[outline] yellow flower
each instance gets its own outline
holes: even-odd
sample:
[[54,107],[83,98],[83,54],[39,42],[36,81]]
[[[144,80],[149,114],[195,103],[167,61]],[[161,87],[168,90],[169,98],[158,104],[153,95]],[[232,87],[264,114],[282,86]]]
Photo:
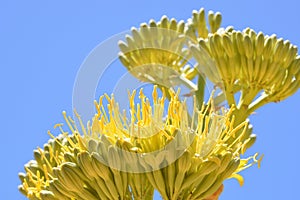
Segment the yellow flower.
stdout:
[[185,23],[182,21],[177,22],[174,18],[169,19],[164,15],[158,23],[150,19],[149,24],[143,23],[141,24],[139,29],[135,28],[131,29],[131,36],[127,35],[126,38],[126,42],[120,41],[119,46],[121,51],[119,55],[120,60],[127,69],[131,73],[140,80],[167,86],[170,86],[169,76],[177,76],[183,73],[189,73],[190,67],[185,67],[190,56],[188,50],[183,48],[185,44],[185,39],[184,35]]
[[[291,44],[288,40],[284,40],[273,35],[269,36],[265,35],[261,32],[257,33],[249,27],[242,32],[233,30],[231,26],[224,30],[220,30],[213,34],[211,34],[205,39],[200,39],[198,44],[190,46],[195,58],[199,64],[199,70],[203,72],[209,79],[217,85],[221,86],[226,96],[228,103],[237,107],[236,117],[243,121],[255,110],[265,104],[271,102],[278,102],[290,96],[296,92],[300,85],[300,57],[297,53],[297,47]],[[234,94],[241,91],[239,103],[235,101]]]
[[[217,111],[213,108],[213,104],[209,101],[208,106],[202,106],[201,110],[194,109],[193,114],[189,117],[185,101],[179,100],[179,92],[170,91],[171,97],[166,109],[166,103],[165,96],[159,97],[155,87],[152,94],[153,99],[152,104],[141,90],[139,94],[140,103],[134,101],[136,91],[129,95],[130,104],[129,117],[126,112],[120,112],[113,96],[100,97],[99,102],[95,102],[97,112],[90,125],[83,125],[77,113],[77,117],[81,126],[81,131],[76,125],[74,121],[63,112],[65,120],[72,134],[64,131],[60,124],[61,135],[54,137],[42,148],[34,151],[35,160],[25,165],[26,174],[20,174],[22,185],[18,188],[30,199],[148,199],[152,199],[154,188],[158,191],[164,199],[204,199],[209,197],[217,191],[225,179],[233,177],[242,182],[242,178],[236,173],[259,161],[251,157],[247,159],[242,159],[240,154],[250,140],[241,140],[247,129],[247,122],[242,123],[235,127],[231,116],[233,109]],[[104,97],[108,103],[104,106]],[[239,131],[243,132],[239,135],[235,135]]]
[[119,58],[123,65],[127,68],[129,72],[142,81],[151,83],[168,88],[176,85],[183,84],[192,90],[197,90],[196,86],[191,81],[197,74],[197,70],[188,62],[191,58],[191,52],[187,47],[190,42],[196,43],[198,38],[207,38],[209,33],[213,33],[220,27],[221,21],[221,14],[210,11],[208,15],[208,21],[211,30],[209,32],[206,22],[204,9],[200,9],[199,12],[195,11],[193,13],[193,17],[189,19],[187,24],[182,21],[177,22],[174,18],[169,19],[164,15],[158,23],[151,19],[148,24],[143,22],[139,28],[131,28],[131,36],[126,35],[126,42],[120,41],[119,43],[120,51]]

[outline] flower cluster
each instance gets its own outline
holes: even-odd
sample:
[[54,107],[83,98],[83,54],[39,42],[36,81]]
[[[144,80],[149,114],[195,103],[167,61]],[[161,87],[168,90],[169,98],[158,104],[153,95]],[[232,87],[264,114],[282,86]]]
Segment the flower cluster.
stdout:
[[[245,159],[241,158],[241,151],[248,143],[241,140],[242,134],[237,137],[236,132],[240,130],[246,131],[247,121],[234,128],[231,116],[232,110],[216,111],[210,102],[200,110],[194,109],[192,119],[188,119],[188,113],[185,102],[180,101],[177,93],[171,91],[171,99],[167,107],[167,118],[164,117],[165,96],[159,98],[155,87],[152,94],[153,98],[152,106],[141,90],[139,94],[140,103],[134,104],[135,91],[130,96],[130,114],[127,119],[126,113],[120,112],[118,106],[113,97],[106,96],[107,104],[106,109],[103,101],[104,95],[95,104],[98,111],[90,125],[82,126],[80,131],[76,126],[73,120],[64,114],[66,123],[73,134],[66,133],[59,124],[62,134],[50,140],[45,146],[34,151],[35,160],[25,165],[26,174],[19,174],[23,183],[19,189],[30,199],[147,199],[151,199],[155,188],[164,199],[204,199],[216,192],[226,178],[235,177],[242,183],[242,177],[236,173],[260,161],[255,156]],[[231,137],[235,138],[234,142],[228,143]],[[81,121],[79,115],[77,120]]]
[[[106,199],[113,200],[126,199],[153,200],[154,190],[158,191],[163,199],[206,200],[217,200],[223,189],[223,181],[229,178],[236,178],[242,186],[244,178],[238,173],[255,164],[259,166],[262,156],[258,158],[258,154],[248,157],[243,157],[244,152],[255,142],[256,135],[252,134],[253,128],[248,119],[252,112],[269,102],[278,102],[294,94],[300,86],[300,60],[297,47],[286,40],[258,32],[248,28],[242,31],[235,30],[233,27],[221,28],[221,13],[208,12],[208,21],[203,8],[198,11],[194,11],[192,17],[186,23],[163,16],[159,22],[152,20],[147,23],[141,24],[140,28],[131,28],[131,35],[126,35],[126,41],[119,42],[120,52],[119,59],[129,72],[141,81],[153,83],[154,87],[151,98],[147,97],[141,89],[137,95],[135,90],[128,94],[129,110],[121,111],[113,95],[103,95],[95,103],[96,113],[89,123],[83,124],[79,114],[75,112],[77,119],[73,119],[62,112],[70,133],[64,130],[62,124],[58,124],[61,134],[55,137],[49,132],[52,137],[44,147],[34,150],[34,159],[25,164],[25,173],[19,173],[21,184],[18,189],[31,200],[87,200]],[[181,85],[187,86],[194,101],[194,106],[188,105],[181,95],[179,89],[175,92],[174,88]],[[220,94],[211,94],[209,99],[205,104],[204,97],[206,81],[211,81],[216,89],[220,89]]]
[[[300,56],[297,55],[298,50],[296,46],[291,44],[288,40],[284,40],[273,35],[269,36],[265,35],[261,32],[257,33],[253,30],[248,28],[241,32],[233,30],[231,26],[225,30],[221,30],[214,34],[210,34],[208,38],[199,40],[198,45],[193,45],[191,49],[200,66],[205,66],[201,70],[212,81],[216,84],[221,84],[226,92],[226,97],[230,104],[238,105],[238,108],[245,107],[248,111],[248,115],[260,106],[266,103],[280,101],[290,96],[296,92],[300,85]],[[241,101],[237,104],[234,99],[234,95],[237,91],[241,91]],[[259,92],[263,92],[260,97],[254,103],[253,101]]]
[[221,23],[221,17],[220,13],[209,12],[208,17],[208,22],[210,26],[210,32],[205,17],[205,13],[204,9],[200,9],[199,12],[195,11],[193,13],[193,17],[186,23],[182,20],[178,22],[173,18],[169,19],[164,15],[159,22],[150,19],[149,23],[142,23],[139,29],[134,27],[131,30],[132,36],[126,34],[126,42],[122,41],[119,42],[119,46],[121,51],[119,55],[120,60],[130,73],[142,81],[148,82],[168,88],[180,84],[184,84],[195,91],[196,89],[189,80],[192,80],[197,74],[197,69],[188,63],[192,56],[190,50],[187,46],[188,42],[196,42],[198,37],[207,38],[209,33],[213,33],[217,31]]

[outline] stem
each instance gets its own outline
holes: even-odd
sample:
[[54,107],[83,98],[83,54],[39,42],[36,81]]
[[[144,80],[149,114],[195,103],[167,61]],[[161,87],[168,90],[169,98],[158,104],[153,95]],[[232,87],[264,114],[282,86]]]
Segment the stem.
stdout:
[[249,106],[255,98],[260,89],[259,89],[255,87],[256,88],[252,88],[245,90],[247,89],[242,89],[241,95],[237,108],[240,109],[242,107],[246,107],[248,108]]
[[[222,89],[222,92],[217,95],[214,99],[214,104],[218,106],[220,106],[225,100],[226,102],[226,97]],[[238,92],[239,90],[240,92],[240,86],[235,84],[234,86],[233,84],[233,90],[234,94]]]
[[[249,116],[247,111],[249,110],[245,107],[242,107],[239,109],[234,110],[232,116],[235,116],[234,126],[232,127],[236,127],[237,126],[246,120],[248,116]],[[238,132],[242,133],[242,129],[241,131]]]
[[229,108],[230,107],[233,105],[235,106],[236,104],[234,96],[233,85],[229,84],[226,84],[225,82],[225,86],[224,90],[228,104],[229,104]]
[[236,126],[240,124],[240,123],[247,119],[252,112],[249,112],[249,106],[255,98],[260,89],[256,88],[250,88],[249,90],[243,89],[242,90],[240,99],[236,109],[233,113],[234,117],[235,115],[235,119],[234,126]]
[[197,91],[196,89],[195,93],[197,104],[197,108],[200,110],[204,101],[205,86],[206,82],[206,81],[203,75],[199,74],[198,78],[197,87]]

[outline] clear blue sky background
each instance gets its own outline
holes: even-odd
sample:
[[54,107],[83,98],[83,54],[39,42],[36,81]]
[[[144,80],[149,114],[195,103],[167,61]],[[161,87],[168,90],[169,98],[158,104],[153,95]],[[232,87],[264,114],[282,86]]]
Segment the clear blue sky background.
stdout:
[[[157,20],[164,14],[179,19],[186,19],[190,17],[192,10],[204,7],[208,10],[220,11],[223,15],[223,26],[232,25],[237,29],[242,29],[248,26],[268,34],[276,33],[280,37],[290,40],[293,44],[300,45],[299,10],[300,2],[296,0],[275,1],[267,0],[253,0],[249,1],[231,0],[186,0],[182,1],[172,0],[143,0],[75,1],[65,0],[39,1],[35,0],[17,1],[13,0],[9,1],[1,0],[0,5],[0,77],[1,139],[0,150],[1,154],[0,169],[1,174],[0,189],[1,199],[27,199],[18,192],[17,187],[20,183],[17,175],[19,171],[23,171],[23,165],[31,159],[33,149],[44,144],[48,139],[47,130],[53,130],[53,124],[63,121],[61,110],[72,111],[72,90],[77,71],[84,59],[94,47],[102,41],[115,34],[153,18]],[[275,200],[288,199],[296,199],[299,194],[300,179],[299,166],[299,146],[300,136],[299,131],[300,91],[292,97],[278,104],[270,104],[259,110],[252,120],[259,140],[248,153],[257,151],[265,154],[261,170],[254,167],[244,173],[245,185],[241,188],[235,180],[227,180],[221,200],[271,199]],[[111,76],[117,77],[124,69],[120,67],[115,69]],[[110,86],[102,85],[103,91]],[[107,85],[115,84],[108,81]]]

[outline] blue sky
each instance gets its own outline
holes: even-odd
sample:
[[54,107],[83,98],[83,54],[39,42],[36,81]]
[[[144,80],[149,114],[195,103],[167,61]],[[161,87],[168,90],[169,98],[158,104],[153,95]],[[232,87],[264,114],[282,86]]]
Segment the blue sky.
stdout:
[[[31,0],[23,1],[4,1],[0,2],[0,63],[1,71],[0,76],[1,106],[1,161],[0,168],[1,172],[0,193],[2,199],[26,199],[16,190],[19,183],[18,172],[23,171],[23,165],[31,159],[33,149],[44,144],[48,139],[47,130],[52,130],[55,124],[63,121],[61,113],[64,109],[71,114],[72,108],[72,93],[77,71],[89,52],[101,42],[113,35],[129,29],[151,19],[159,20],[162,15],[185,20],[190,17],[193,9],[199,9],[203,7],[207,10],[221,11],[223,18],[223,26],[233,25],[237,29],[243,29],[249,26],[255,30],[270,34],[276,33],[280,37],[290,40],[293,44],[300,45],[299,11],[300,3],[295,0],[275,1],[267,0],[263,1],[255,0],[247,1],[229,0],[225,1],[205,0],[187,0],[183,1],[171,0],[157,0],[97,1],[93,0],[87,1],[36,1]],[[249,154],[257,151],[265,154],[261,169],[254,167],[243,173],[245,180],[245,185],[241,188],[235,180],[226,181],[225,190],[220,200],[257,199],[293,199],[299,187],[299,146],[300,136],[298,127],[300,110],[300,91],[293,96],[283,102],[269,104],[258,111],[252,118],[255,133],[259,136],[256,144],[249,150]],[[99,88],[105,92],[109,92],[111,86],[120,74],[124,73],[124,69],[120,67],[112,69],[111,78]]]

